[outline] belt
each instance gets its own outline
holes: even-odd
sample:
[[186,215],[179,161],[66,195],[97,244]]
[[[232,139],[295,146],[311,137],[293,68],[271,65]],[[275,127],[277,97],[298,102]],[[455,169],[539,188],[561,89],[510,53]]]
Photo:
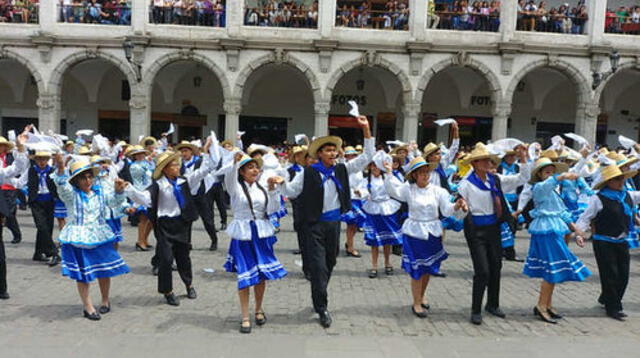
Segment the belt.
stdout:
[[493,225],[497,223],[497,217],[494,213],[490,215],[472,215],[471,219],[472,219],[473,224],[476,226],[488,226]]

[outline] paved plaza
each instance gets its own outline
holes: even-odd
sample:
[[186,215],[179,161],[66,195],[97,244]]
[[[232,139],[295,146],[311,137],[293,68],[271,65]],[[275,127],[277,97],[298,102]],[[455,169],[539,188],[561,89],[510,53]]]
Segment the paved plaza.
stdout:
[[[585,283],[565,283],[557,287],[553,303],[566,317],[557,325],[546,325],[532,316],[532,308],[536,304],[539,281],[522,276],[522,263],[504,262],[502,274],[501,306],[508,316],[504,321],[484,314],[484,324],[478,328],[468,322],[471,294],[472,266],[462,234],[448,232],[445,245],[450,257],[442,266],[448,277],[432,279],[427,293],[431,306],[429,318],[422,320],[414,317],[410,310],[411,295],[408,276],[401,271],[399,256],[392,257],[396,275],[369,279],[366,271],[369,267],[370,251],[364,246],[361,232],[356,237],[357,246],[364,255],[359,259],[346,257],[341,253],[330,284],[330,307],[335,322],[329,330],[321,328],[312,310],[309,284],[303,277],[296,262],[301,257],[291,254],[296,242],[289,217],[285,218],[276,248],[277,255],[290,274],[282,280],[268,283],[264,307],[269,321],[264,327],[254,327],[252,335],[239,335],[240,314],[235,275],[223,271],[229,238],[221,232],[218,252],[207,251],[209,243],[200,221],[194,225],[192,260],[198,299],[189,300],[176,272],[174,276],[175,291],[181,295],[181,306],[168,306],[157,292],[157,280],[151,274],[149,263],[152,252],[134,252],[136,230],[125,223],[125,240],[120,247],[120,252],[130,267],[131,273],[114,279],[112,285],[112,311],[96,323],[82,318],[82,307],[73,282],[60,275],[60,267],[50,268],[44,264],[32,261],[35,229],[29,212],[20,211],[19,218],[23,232],[23,242],[13,246],[10,233],[5,229],[10,300],[0,302],[0,357],[67,356],[116,356],[307,357],[402,357],[433,356],[441,357],[484,356],[532,357],[574,354],[583,357],[621,354],[625,357],[640,356],[640,252],[632,253],[630,284],[624,302],[629,318],[624,324],[605,317],[603,310],[596,302],[600,287],[591,244],[582,249],[573,244],[572,249],[587,265],[593,274]],[[518,251],[523,257],[528,247],[528,237],[520,235],[517,241]],[[94,303],[99,303],[99,290],[95,284],[91,289]]]

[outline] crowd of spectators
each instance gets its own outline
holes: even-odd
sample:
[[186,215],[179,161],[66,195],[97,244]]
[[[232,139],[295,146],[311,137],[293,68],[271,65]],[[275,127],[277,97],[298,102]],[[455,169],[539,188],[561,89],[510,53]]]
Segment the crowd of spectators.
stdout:
[[408,30],[409,18],[409,7],[408,0],[389,0],[382,4],[369,1],[337,0],[336,20],[335,22],[336,26],[360,28],[388,29],[399,30]]
[[314,1],[306,6],[304,2],[289,0],[262,0],[258,6],[247,6],[244,15],[244,24],[250,26],[288,27],[295,28],[317,28],[318,22],[318,10],[319,8],[318,1]]
[[584,34],[588,18],[587,8],[584,4],[584,0],[579,0],[576,6],[572,7],[567,3],[562,4],[558,8],[554,7],[548,8],[545,1],[541,1],[537,4],[532,0],[525,2],[525,0],[518,0],[518,7],[517,29],[521,31],[555,32],[569,34]]
[[495,32],[499,31],[500,23],[500,1],[477,1],[469,2],[465,0],[455,1],[442,1],[438,2],[430,1],[427,8],[427,24],[429,28],[436,29],[471,31],[484,31]]
[[0,0],[0,22],[23,23],[38,23],[38,18],[39,0]]
[[100,24],[113,25],[131,25],[131,0],[59,0],[59,22],[76,23]]
[[621,6],[616,11],[607,8],[605,22],[605,32],[610,33],[631,34],[640,35],[640,6],[628,6],[630,7]]
[[170,24],[217,27],[225,27],[226,19],[226,8],[224,0],[151,0],[151,5],[150,22],[157,24]]

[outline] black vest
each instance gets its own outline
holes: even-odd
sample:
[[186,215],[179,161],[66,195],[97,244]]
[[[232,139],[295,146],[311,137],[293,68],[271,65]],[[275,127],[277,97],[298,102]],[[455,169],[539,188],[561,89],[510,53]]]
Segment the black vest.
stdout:
[[[603,208],[592,221],[594,228],[594,233],[600,235],[616,238],[622,234],[628,232],[629,228],[630,217],[624,214],[624,210],[623,205],[600,194],[597,194],[602,203]],[[626,203],[631,207],[634,207],[631,199],[628,194],[625,198]]]
[[[314,223],[318,221],[322,214],[324,193],[324,187],[322,184],[322,178],[319,172],[311,167],[306,167],[303,172],[304,178],[303,190],[298,198],[301,203],[301,208],[303,220],[308,223]],[[345,164],[337,164],[334,171],[334,175],[342,187],[342,190],[336,189],[338,193],[341,214],[351,210],[351,202],[349,180],[347,170]]]
[[[205,186],[203,182],[203,180],[201,180],[200,186],[196,195],[194,196],[201,196],[205,194]],[[195,170],[199,169],[202,163],[202,157],[198,157],[193,166],[194,170]],[[183,162],[183,164],[180,171],[181,175],[185,175],[186,169]]]
[[[39,185],[39,178],[33,165],[31,165],[27,173],[28,177],[27,188],[28,186],[28,204],[32,204],[36,199],[38,195]],[[51,167],[47,174],[46,181],[47,188],[54,199],[57,198],[57,189],[53,180],[48,176],[55,170]]]
[[132,182],[132,178],[130,172],[130,167],[131,163],[128,159],[124,158],[124,163],[123,167],[118,174],[120,178],[121,178],[126,181],[131,183]]
[[[179,186],[185,201],[184,206],[181,210],[181,215],[182,219],[189,223],[197,220],[199,215],[194,201],[190,193],[190,189],[187,180]],[[154,180],[147,190],[149,191],[151,198],[151,207],[147,209],[151,220],[155,224],[157,217],[159,194],[159,184]]]
[[449,185],[448,180],[449,179],[445,176],[447,175],[443,175],[437,171],[434,172],[439,176],[440,182],[441,187],[448,191],[450,193],[452,192]]

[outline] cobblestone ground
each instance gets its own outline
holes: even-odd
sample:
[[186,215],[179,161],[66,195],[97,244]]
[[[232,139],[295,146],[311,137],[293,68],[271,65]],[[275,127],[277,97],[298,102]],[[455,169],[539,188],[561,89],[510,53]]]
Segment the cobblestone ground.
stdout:
[[[370,266],[370,250],[363,244],[362,233],[357,233],[356,244],[364,256],[360,259],[346,257],[342,251],[330,284],[330,308],[335,322],[330,329],[321,329],[311,308],[310,287],[296,263],[301,257],[291,254],[297,242],[288,216],[283,221],[275,252],[290,274],[282,280],[268,283],[264,307],[270,321],[263,327],[253,329],[252,342],[273,342],[279,337],[297,337],[294,342],[333,336],[342,346],[333,347],[338,351],[361,338],[374,337],[424,342],[424,336],[455,346],[458,338],[465,342],[552,342],[571,342],[577,339],[587,344],[609,339],[637,343],[635,353],[640,354],[640,252],[632,253],[630,285],[625,298],[625,308],[630,317],[627,322],[621,323],[605,317],[603,310],[596,302],[600,286],[591,244],[581,249],[572,244],[572,249],[587,265],[593,274],[586,282],[561,284],[555,289],[554,304],[567,317],[556,325],[547,325],[533,318],[532,308],[536,304],[539,281],[522,276],[522,263],[505,262],[502,271],[501,306],[508,316],[505,320],[484,315],[484,325],[477,327],[468,323],[471,292],[472,266],[462,234],[448,232],[445,245],[450,257],[442,266],[448,277],[432,279],[427,292],[431,306],[430,317],[424,320],[415,318],[410,311],[411,296],[408,276],[401,271],[399,257],[391,256],[396,274],[369,279],[366,271]],[[37,342],[61,345],[65,342],[90,342],[98,337],[135,337],[142,336],[165,337],[229,337],[220,344],[237,344],[240,317],[235,275],[223,271],[229,237],[221,232],[218,252],[208,252],[209,241],[199,221],[194,227],[192,259],[194,272],[194,285],[198,292],[197,300],[187,300],[178,275],[174,273],[174,288],[182,297],[180,307],[169,307],[156,291],[157,281],[151,274],[149,263],[152,252],[134,252],[136,230],[124,222],[125,240],[119,248],[132,272],[112,280],[112,311],[99,322],[91,322],[81,317],[82,309],[74,282],[60,275],[60,266],[52,268],[32,260],[36,229],[29,213],[23,211],[18,214],[24,240],[18,245],[10,244],[11,234],[5,229],[10,300],[0,302],[0,346],[17,348],[25,337],[40,337]],[[522,231],[517,240],[517,251],[525,257],[529,241]],[[277,351],[279,345],[258,345],[257,350]],[[100,296],[97,286],[92,286],[92,297],[97,305]],[[171,346],[171,341],[162,340],[157,344]],[[155,347],[146,342],[147,350]]]

